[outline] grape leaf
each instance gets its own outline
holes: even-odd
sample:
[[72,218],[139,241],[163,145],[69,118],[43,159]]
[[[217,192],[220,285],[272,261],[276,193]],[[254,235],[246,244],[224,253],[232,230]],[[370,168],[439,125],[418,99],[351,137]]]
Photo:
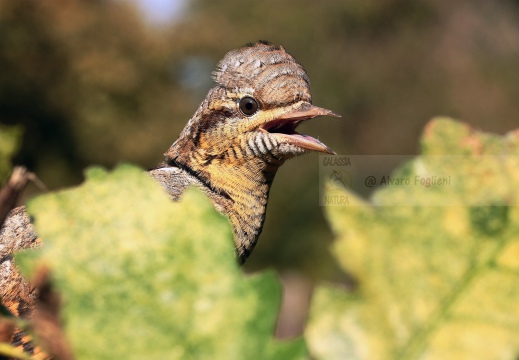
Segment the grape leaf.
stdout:
[[280,285],[273,273],[245,276],[238,267],[234,253],[232,235],[227,219],[215,212],[205,195],[194,189],[187,190],[179,203],[171,202],[156,183],[140,169],[125,164],[110,173],[98,168],[89,169],[86,183],[77,188],[39,197],[29,203],[28,209],[44,242],[43,248],[24,252],[16,257],[26,273],[42,262],[51,268],[54,281],[63,298],[63,317],[67,334],[77,359],[239,359],[303,359],[307,351],[302,339],[286,342],[277,342],[272,338],[280,299]]
[[[305,334],[311,354],[318,359],[517,359],[519,352],[519,176],[519,130],[502,137],[475,131],[466,125],[442,117],[429,122],[422,140],[422,155],[398,168],[394,173],[394,177],[440,172],[456,178],[455,186],[415,187],[388,186],[374,193],[370,202],[364,201],[348,190],[338,190],[350,199],[350,206],[327,207],[327,216],[337,237],[333,250],[342,267],[358,279],[358,286],[351,293],[333,285],[322,285],[315,292],[308,326]],[[427,206],[442,200],[454,206]]]

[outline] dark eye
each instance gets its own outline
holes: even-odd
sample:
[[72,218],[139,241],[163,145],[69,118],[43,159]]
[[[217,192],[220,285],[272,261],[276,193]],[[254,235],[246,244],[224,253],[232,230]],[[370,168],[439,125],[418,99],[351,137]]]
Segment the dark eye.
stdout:
[[250,116],[257,112],[259,108],[258,102],[253,98],[251,97],[243,97],[239,102],[239,107],[242,112],[243,113],[248,116]]

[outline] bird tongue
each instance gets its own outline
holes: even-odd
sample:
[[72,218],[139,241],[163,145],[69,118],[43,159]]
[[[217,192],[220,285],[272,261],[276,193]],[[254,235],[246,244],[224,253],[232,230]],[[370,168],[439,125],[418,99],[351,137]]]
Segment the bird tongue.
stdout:
[[277,133],[277,136],[281,136],[285,138],[285,142],[308,150],[320,152],[330,154],[337,154],[333,150],[320,141],[308,135],[300,134],[296,132],[292,134]]

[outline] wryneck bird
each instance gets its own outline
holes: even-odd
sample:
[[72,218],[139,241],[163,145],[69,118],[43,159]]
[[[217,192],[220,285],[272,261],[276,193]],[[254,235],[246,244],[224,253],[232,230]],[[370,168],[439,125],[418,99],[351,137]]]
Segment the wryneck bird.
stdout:
[[[176,202],[187,187],[196,186],[205,192],[217,210],[228,217],[233,227],[238,258],[243,263],[255,246],[263,226],[269,191],[278,168],[288,159],[312,151],[333,154],[332,150],[315,138],[295,132],[298,125],[306,120],[319,116],[339,116],[331,111],[312,105],[308,76],[302,66],[280,46],[274,46],[266,42],[258,42],[230,52],[220,61],[214,75],[215,84],[174,143],[165,154],[165,161],[149,172],[166,190]],[[23,206],[13,210],[0,230],[0,298],[4,306],[17,316],[30,318],[38,295],[22,276],[12,262],[12,254],[22,249],[40,246],[40,241]],[[39,352],[25,338],[23,332],[16,331],[13,342],[33,354]]]
[[261,41],[230,52],[218,63],[214,76],[215,85],[210,89],[206,97],[174,143],[165,154],[165,161],[149,173],[160,182],[174,200],[178,200],[184,190],[191,185],[201,188],[209,197],[218,211],[226,215],[232,224],[238,259],[243,263],[254,248],[263,227],[270,188],[278,168],[288,159],[312,151],[335,154],[330,148],[315,138],[300,134],[295,130],[301,122],[319,116],[339,116],[332,111],[312,105],[308,76],[303,67],[282,47]]

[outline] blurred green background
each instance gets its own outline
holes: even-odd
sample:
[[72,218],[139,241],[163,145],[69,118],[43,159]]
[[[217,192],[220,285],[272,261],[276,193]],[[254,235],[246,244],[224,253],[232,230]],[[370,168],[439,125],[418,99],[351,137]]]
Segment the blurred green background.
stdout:
[[[341,119],[321,118],[304,125],[302,131],[318,137],[339,154],[417,154],[421,129],[432,116],[449,115],[487,131],[503,133],[519,126],[519,1],[376,0],[322,1],[268,0],[259,2],[191,0],[169,2],[176,10],[154,1],[147,2],[148,13],[131,1],[101,0],[0,0],[0,124],[23,124],[25,129],[23,146],[14,163],[28,165],[51,190],[81,183],[85,166],[97,163],[110,168],[125,160],[149,169],[164,159],[162,155],[176,138],[211,86],[211,72],[219,59],[228,51],[249,42],[264,39],[283,46],[302,63],[310,76],[314,103],[342,114]],[[282,271],[298,271],[311,278],[341,279],[327,248],[334,239],[319,208],[318,156],[311,154],[290,161],[280,169],[272,190],[265,227],[259,243],[246,265],[248,271],[274,266]],[[397,164],[385,164],[389,170]]]

